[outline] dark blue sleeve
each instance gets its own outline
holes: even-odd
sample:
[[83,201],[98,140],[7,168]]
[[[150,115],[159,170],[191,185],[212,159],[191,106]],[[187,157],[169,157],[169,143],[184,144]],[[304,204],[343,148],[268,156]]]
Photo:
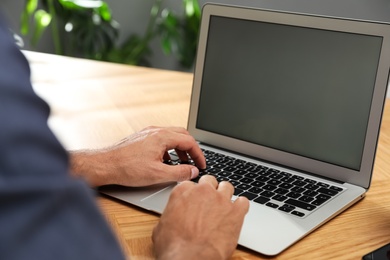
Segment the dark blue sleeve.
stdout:
[[96,205],[93,192],[84,183],[69,176],[68,171],[68,156],[48,127],[47,120],[50,112],[48,105],[33,92],[30,81],[30,71],[27,61],[14,44],[11,36],[4,23],[0,20],[0,259],[84,259],[123,259],[122,253],[112,233]]

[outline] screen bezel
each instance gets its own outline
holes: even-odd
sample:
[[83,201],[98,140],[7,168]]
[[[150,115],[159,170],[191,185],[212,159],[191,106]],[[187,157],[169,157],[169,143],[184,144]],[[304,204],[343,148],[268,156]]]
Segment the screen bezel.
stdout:
[[[194,137],[199,142],[229,150],[233,150],[245,155],[306,172],[345,182],[351,183],[368,189],[373,169],[375,155],[379,134],[380,126],[386,94],[389,69],[390,65],[390,25],[386,24],[366,21],[351,20],[332,17],[316,16],[304,14],[290,13],[270,10],[266,10],[216,4],[206,4],[203,8],[196,63],[188,124],[188,130]],[[207,36],[211,16],[217,16],[295,26],[318,29],[378,36],[383,38],[381,53],[376,78],[369,117],[360,170],[354,170],[273,149],[209,132],[196,128],[198,107],[203,76],[203,71],[207,48]]]

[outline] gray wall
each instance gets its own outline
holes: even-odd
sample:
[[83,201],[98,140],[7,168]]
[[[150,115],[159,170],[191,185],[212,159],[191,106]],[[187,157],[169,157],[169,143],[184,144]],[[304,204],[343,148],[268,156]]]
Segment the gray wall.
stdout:
[[[301,12],[352,18],[375,20],[390,22],[390,0],[198,0],[201,5],[207,2],[213,2],[252,6],[262,8]],[[132,33],[142,34],[146,28],[149,16],[150,8],[155,0],[107,0],[113,12],[114,18],[121,24],[120,40],[122,40]],[[19,32],[20,18],[20,14],[23,7],[24,1],[6,0],[1,0],[0,5],[2,10],[9,22],[11,27],[15,32]],[[151,60],[152,66],[159,68],[172,69],[181,69],[176,63],[172,57],[167,57],[162,52],[158,40],[156,40],[152,43],[153,53]],[[50,37],[50,33],[48,30],[36,50],[44,52],[54,52]],[[182,0],[165,0],[164,5],[179,12],[182,10]],[[28,39],[25,39],[25,49],[32,49],[29,44]]]
[[[332,16],[371,20],[377,21],[390,22],[390,0],[198,0],[201,5],[207,2],[213,2],[257,7],[269,9],[318,14]],[[120,40],[124,40],[129,35],[133,33],[141,34],[145,31],[147,24],[150,10],[154,0],[106,0],[109,4],[112,10],[114,17],[121,25]],[[8,21],[11,29],[15,32],[19,33],[20,19],[20,15],[25,1],[19,0],[2,0],[0,3],[0,9]],[[152,43],[153,55],[150,59],[152,67],[175,70],[184,70],[176,62],[174,58],[166,56],[162,53],[158,40],[156,40]],[[54,53],[54,48],[51,41],[50,33],[48,30],[44,35],[41,41],[35,50],[43,52]],[[165,0],[163,5],[179,12],[182,12],[182,0]],[[24,39],[25,45],[25,49],[31,50],[28,39]],[[390,89],[387,96],[390,97]]]

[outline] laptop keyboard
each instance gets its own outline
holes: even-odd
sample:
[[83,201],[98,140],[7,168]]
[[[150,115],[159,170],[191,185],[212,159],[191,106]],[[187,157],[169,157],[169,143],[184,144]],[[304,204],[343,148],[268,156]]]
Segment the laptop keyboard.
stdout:
[[[201,170],[199,176],[191,181],[197,182],[202,175],[212,175],[219,181],[229,181],[235,188],[234,196],[244,196],[252,201],[280,211],[300,217],[305,217],[325,203],[342,192],[344,188],[279,170],[274,168],[246,161],[208,150],[202,149],[206,158],[207,166],[206,170]],[[174,153],[175,152],[171,152],[172,160],[168,163],[175,164],[180,163]]]

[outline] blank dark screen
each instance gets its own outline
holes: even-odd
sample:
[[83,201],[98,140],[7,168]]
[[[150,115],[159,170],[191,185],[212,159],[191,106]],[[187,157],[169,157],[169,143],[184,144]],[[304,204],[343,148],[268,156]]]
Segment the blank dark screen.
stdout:
[[357,170],[360,168],[370,109],[382,41],[381,37],[253,21],[212,16],[210,21],[198,113],[197,128],[275,149]]

